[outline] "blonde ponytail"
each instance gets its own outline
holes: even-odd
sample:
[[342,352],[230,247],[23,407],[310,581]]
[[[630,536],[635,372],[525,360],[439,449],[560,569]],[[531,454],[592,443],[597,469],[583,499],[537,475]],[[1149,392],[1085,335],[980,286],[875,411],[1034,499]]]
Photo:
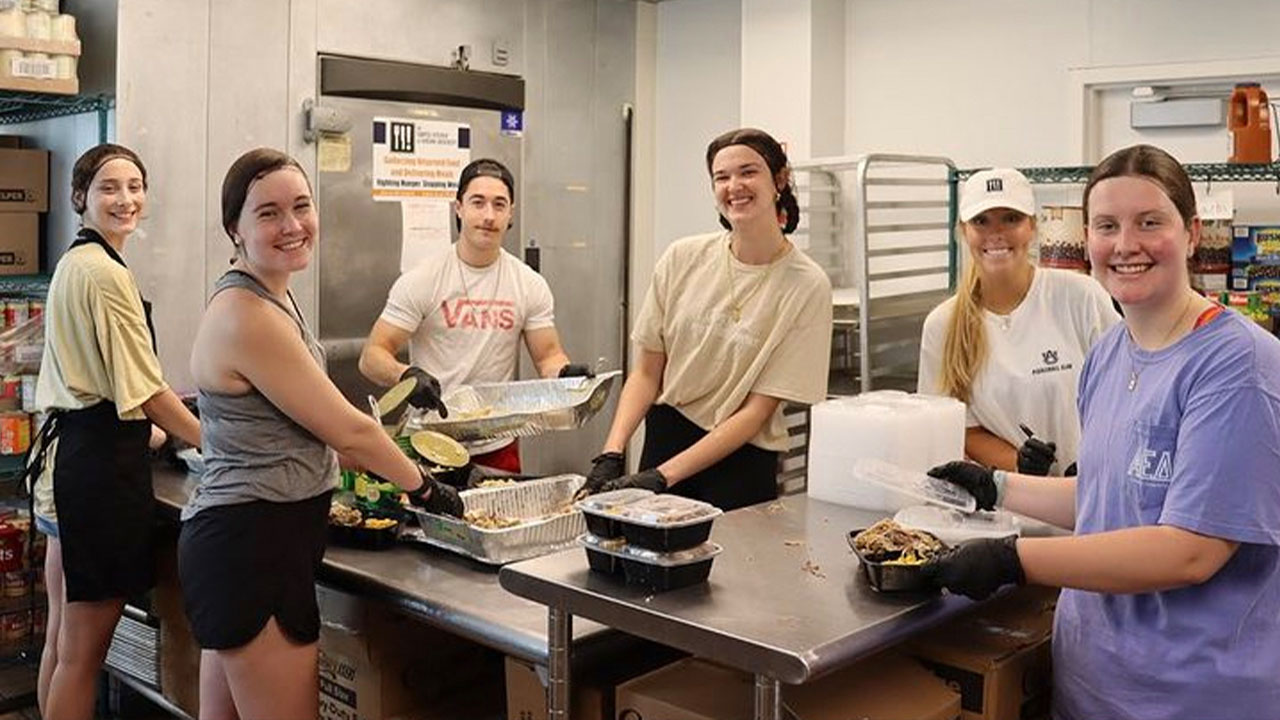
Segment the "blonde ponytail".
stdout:
[[976,263],[972,260],[966,264],[961,288],[957,291],[943,349],[941,375],[941,390],[944,394],[969,403],[975,380],[986,358],[987,347],[981,302],[981,285]]

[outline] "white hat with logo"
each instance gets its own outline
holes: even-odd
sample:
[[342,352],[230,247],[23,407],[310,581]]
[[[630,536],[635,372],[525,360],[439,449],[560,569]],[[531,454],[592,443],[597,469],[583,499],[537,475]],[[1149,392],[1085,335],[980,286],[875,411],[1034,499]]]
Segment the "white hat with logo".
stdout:
[[1018,170],[1010,168],[995,168],[974,173],[961,185],[960,192],[959,219],[965,223],[990,208],[1009,208],[1030,216],[1035,216],[1035,199],[1033,190],[1027,178]]

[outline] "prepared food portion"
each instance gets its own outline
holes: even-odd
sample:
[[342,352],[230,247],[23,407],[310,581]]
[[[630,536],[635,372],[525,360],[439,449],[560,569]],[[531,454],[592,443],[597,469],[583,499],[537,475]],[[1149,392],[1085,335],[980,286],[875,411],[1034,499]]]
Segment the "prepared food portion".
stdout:
[[708,503],[672,494],[660,494],[625,505],[616,510],[617,517],[628,522],[653,527],[675,527],[689,525],[709,520],[723,513],[720,509]]
[[608,492],[599,493],[587,497],[580,501],[578,507],[585,512],[610,513],[615,513],[623,506],[655,495],[652,491],[638,488],[627,488]]
[[523,522],[521,519],[504,515],[490,509],[481,508],[464,512],[464,520],[472,526],[484,529],[500,529],[512,527],[519,525]]
[[929,533],[905,527],[890,519],[884,519],[854,536],[854,547],[866,561],[885,564],[908,565],[919,565],[937,557],[945,548],[942,542]]

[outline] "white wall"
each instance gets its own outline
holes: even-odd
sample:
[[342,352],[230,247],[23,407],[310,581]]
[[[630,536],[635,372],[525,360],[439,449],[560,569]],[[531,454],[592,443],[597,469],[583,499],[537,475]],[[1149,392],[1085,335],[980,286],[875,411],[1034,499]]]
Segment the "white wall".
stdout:
[[1278,54],[1274,30],[1280,26],[1280,3],[1268,0],[1060,0],[1051,3],[1011,0],[848,0],[848,81],[847,146],[850,152],[889,151],[950,155],[960,166],[1077,164],[1083,160],[1071,141],[1069,73],[1072,69],[1245,58]]
[[[708,142],[717,135],[740,124],[741,92],[740,46],[742,26],[740,0],[673,0],[657,5],[657,59],[655,117],[654,259],[674,240],[693,233],[708,232],[719,228],[704,157]],[[637,288],[635,298],[643,298],[643,289]]]

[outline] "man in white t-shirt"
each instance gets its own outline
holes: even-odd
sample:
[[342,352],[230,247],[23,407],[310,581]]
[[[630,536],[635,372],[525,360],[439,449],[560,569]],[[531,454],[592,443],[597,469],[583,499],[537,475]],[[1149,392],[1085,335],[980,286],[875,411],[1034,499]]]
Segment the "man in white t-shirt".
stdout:
[[[501,246],[513,219],[514,180],[509,170],[496,160],[479,159],[464,167],[459,182],[456,213],[460,235],[457,244],[424,260],[401,276],[391,288],[386,306],[370,332],[359,361],[360,372],[372,382],[388,387],[410,377],[417,383],[409,401],[416,407],[436,410],[447,417],[442,395],[461,385],[510,381],[515,378],[519,342],[522,338],[541,377],[590,376],[588,366],[570,363],[554,326],[554,301],[546,280]],[[469,447],[475,464],[512,473],[520,472],[518,446],[512,438],[476,443]],[[401,363],[396,356],[408,344],[410,364]]]

